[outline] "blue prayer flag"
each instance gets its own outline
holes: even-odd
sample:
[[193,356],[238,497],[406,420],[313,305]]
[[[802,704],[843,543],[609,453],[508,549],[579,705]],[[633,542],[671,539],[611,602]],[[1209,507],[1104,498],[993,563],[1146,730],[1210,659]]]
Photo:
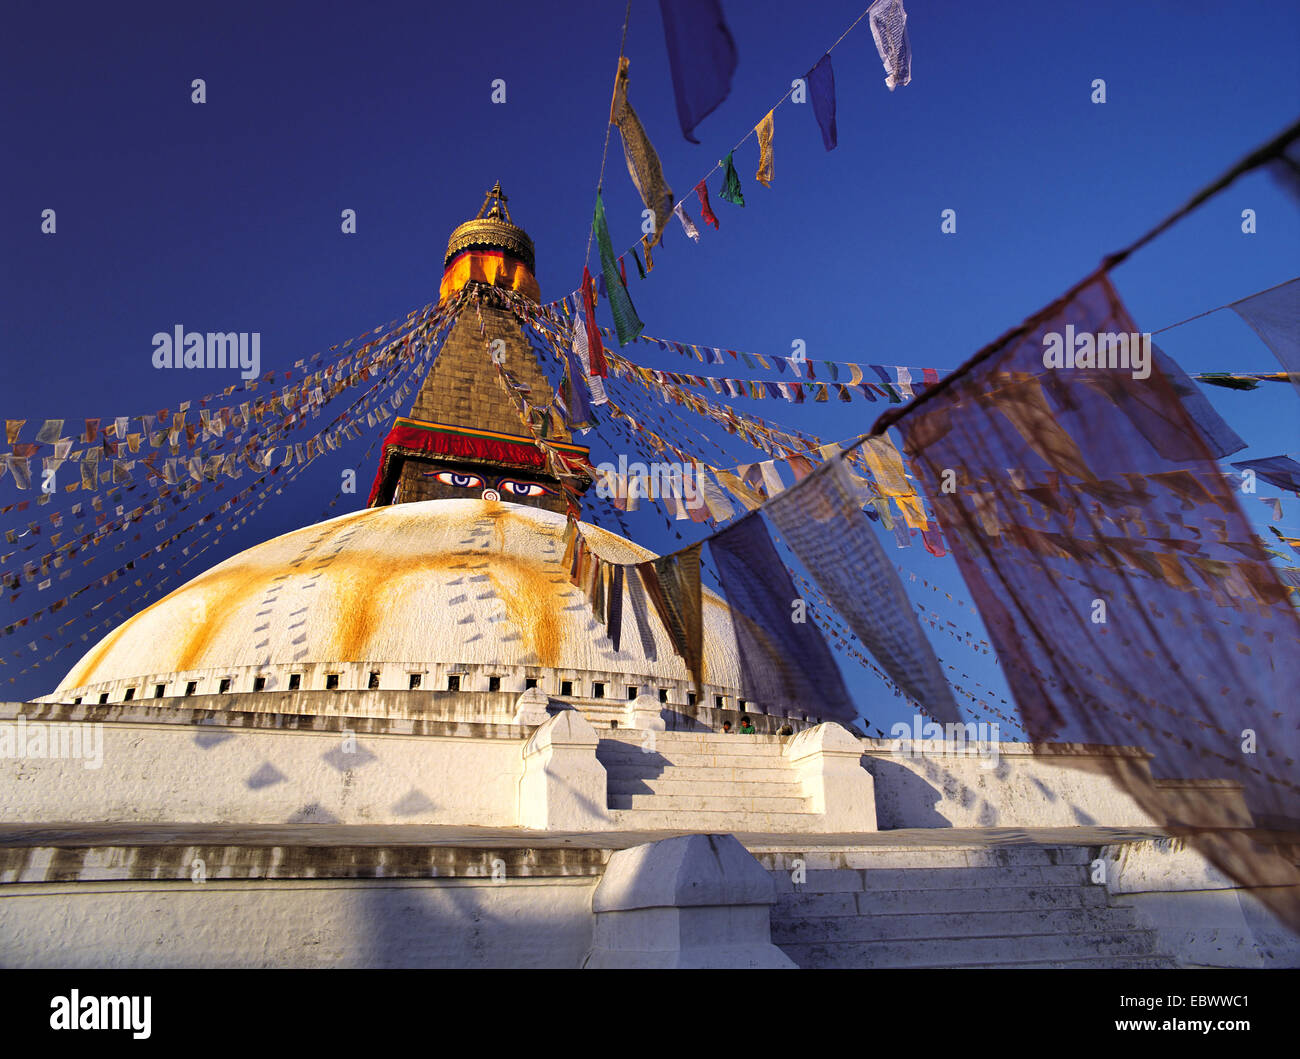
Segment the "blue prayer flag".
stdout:
[[660,0],[678,116],[684,136],[690,143],[700,143],[692,134],[696,126],[725,100],[730,91],[731,81],[737,62],[736,46],[726,23],[719,0]]

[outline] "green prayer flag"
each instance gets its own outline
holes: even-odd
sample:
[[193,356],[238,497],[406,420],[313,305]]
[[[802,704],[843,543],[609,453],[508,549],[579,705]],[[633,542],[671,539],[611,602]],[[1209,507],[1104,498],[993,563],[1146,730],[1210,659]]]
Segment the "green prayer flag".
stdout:
[[629,294],[623,283],[612,248],[603,202],[598,191],[593,224],[598,244],[608,303],[614,319],[620,346],[624,346],[638,337],[642,332],[644,325],[637,315]]
[[720,197],[736,205],[744,207],[744,199],[738,175],[734,166],[732,153],[729,153],[724,163],[725,167],[723,183],[719,191]]
[[1206,373],[1195,376],[1198,381],[1226,388],[1240,390],[1255,390],[1258,386],[1258,380],[1243,378],[1225,373]]

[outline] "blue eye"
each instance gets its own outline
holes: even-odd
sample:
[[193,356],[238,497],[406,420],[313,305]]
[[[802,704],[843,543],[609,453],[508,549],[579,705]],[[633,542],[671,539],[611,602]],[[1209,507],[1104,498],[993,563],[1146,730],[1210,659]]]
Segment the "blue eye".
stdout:
[[554,491],[536,483],[525,482],[507,479],[502,479],[499,484],[502,491],[508,494],[521,497],[535,497],[548,494]]
[[447,471],[441,471],[433,474],[437,481],[458,488],[476,488],[483,486],[483,480],[480,476],[472,474],[463,474]]

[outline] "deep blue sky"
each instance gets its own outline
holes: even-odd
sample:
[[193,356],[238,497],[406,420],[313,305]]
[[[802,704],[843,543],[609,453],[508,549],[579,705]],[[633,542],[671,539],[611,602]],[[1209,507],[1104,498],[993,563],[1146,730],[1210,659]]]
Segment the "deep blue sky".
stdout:
[[[150,336],[179,322],[195,330],[261,331],[264,369],[282,367],[435,299],[446,237],[498,178],[537,245],[538,277],[547,299],[574,289],[581,274],[624,7],[623,3],[492,3],[10,4],[0,48],[0,124],[7,163],[0,172],[0,332],[5,366],[0,415],[29,420],[25,441],[44,418],[109,417],[175,405],[234,381],[212,372],[154,372]],[[890,94],[865,21],[835,51],[840,148],[824,153],[810,107],[787,104],[776,115],[774,188],[756,185],[753,138],[736,155],[748,205],[743,211],[712,198],[723,225],[693,246],[671,228],[651,278],[631,288],[650,335],[778,354],[802,337],[812,358],[952,368],[1163,217],[1239,157],[1292,121],[1300,107],[1300,9],[1290,2],[1134,2],[974,4],[917,0],[909,4],[914,83]],[[741,56],[731,96],[686,142],[677,128],[658,4],[634,0],[628,39],[632,99],[681,198],[860,14],[865,0],[723,3]],[[1252,174],[1116,271],[1115,281],[1140,327],[1151,331],[1300,273],[1300,213],[1264,173]],[[1188,370],[1279,370],[1273,356],[1232,313],[1220,313],[1162,336],[1160,344]],[[1209,398],[1251,445],[1238,459],[1296,450],[1300,406],[1291,387],[1268,383],[1252,394],[1209,389]],[[318,517],[348,460],[330,453],[284,499],[210,553],[202,565]],[[838,439],[866,430],[882,406],[740,402],[748,410]],[[640,210],[613,136],[604,194],[619,249],[634,241]],[[11,685],[17,636],[0,645],[7,697],[48,691],[85,645]],[[911,569],[954,590],[961,584],[951,560],[934,560],[918,546],[890,552]],[[866,714],[878,725],[898,718],[896,699],[847,668]],[[945,660],[994,685],[997,672],[941,633],[933,641]],[[0,625],[62,593],[29,593],[0,605]],[[627,351],[654,365],[690,370],[692,363],[636,345]],[[340,234],[341,209],[357,210],[359,234]],[[940,235],[940,211],[957,210],[958,234]],[[57,209],[58,235],[41,235],[40,212]],[[1300,533],[1300,504],[1289,498],[1283,524]],[[1258,234],[1240,233],[1242,209],[1257,210]],[[207,80],[207,104],[190,103],[192,78]],[[490,103],[491,80],[507,80],[507,103]],[[1093,105],[1090,83],[1104,77],[1110,101]],[[947,609],[963,628],[980,628],[965,610]],[[0,503],[16,498],[6,479]]]

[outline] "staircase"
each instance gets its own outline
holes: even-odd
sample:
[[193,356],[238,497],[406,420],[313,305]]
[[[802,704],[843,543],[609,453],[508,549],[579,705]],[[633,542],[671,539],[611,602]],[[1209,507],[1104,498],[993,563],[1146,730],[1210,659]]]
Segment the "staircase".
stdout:
[[[1153,968],[1177,966],[1172,959],[1156,951],[1156,933],[1139,925],[1134,909],[1109,904],[1106,887],[1089,882],[1089,863],[1099,854],[1096,847],[1019,845],[960,848],[930,846],[825,850],[801,854],[752,850],[773,876],[780,896],[771,913],[772,941],[802,968],[1019,967]],[[807,880],[798,886],[791,882],[796,859],[803,859]]]
[[741,832],[815,832],[821,815],[812,812],[793,772],[782,756],[782,738],[774,736],[731,734],[616,730],[600,740],[596,753],[608,776],[608,804],[614,828],[628,830],[675,830],[714,833]]

